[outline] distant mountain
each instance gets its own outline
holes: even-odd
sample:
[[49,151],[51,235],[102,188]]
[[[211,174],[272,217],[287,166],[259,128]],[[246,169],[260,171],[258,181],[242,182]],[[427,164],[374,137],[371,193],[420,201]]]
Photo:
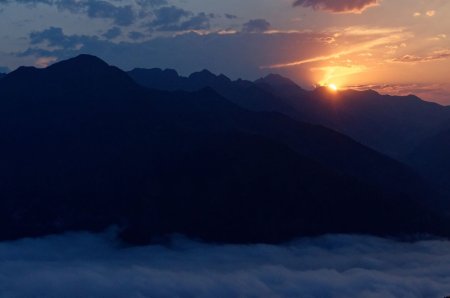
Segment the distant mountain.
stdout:
[[169,91],[198,91],[205,88],[211,88],[230,101],[244,108],[254,111],[276,111],[288,114],[292,109],[288,104],[284,104],[282,100],[260,88],[251,81],[242,80],[232,81],[224,75],[217,76],[206,70],[194,73],[187,77],[179,76],[175,70],[147,69],[139,69],[139,68],[128,72],[128,75],[139,84],[148,88]]
[[0,73],[0,79],[4,77],[5,76],[7,75],[3,73]]
[[297,122],[279,113],[247,111],[220,96],[211,89],[189,92],[178,91],[170,92],[149,89],[139,86],[125,73],[93,56],[83,55],[42,69],[21,67],[0,80],[0,186],[2,197],[0,204],[0,239],[9,239],[75,230],[100,230],[114,224],[122,228],[122,239],[132,243],[144,243],[171,233],[180,233],[210,241],[235,242],[281,242],[298,236],[337,232],[401,235],[415,233],[429,233],[448,235],[446,220],[430,207],[429,192],[420,179],[405,166],[354,141],[343,135],[323,127]]
[[287,93],[284,88],[275,82],[266,79],[263,87],[275,94],[279,94],[296,112],[295,118],[314,123],[318,123],[337,130],[348,135],[364,144],[391,156],[401,158],[424,139],[434,132],[444,123],[450,119],[450,108],[433,103],[424,101],[415,96],[397,96],[381,95],[372,90],[364,91],[345,90],[335,93],[323,87],[307,93],[302,90]]
[[318,124],[334,129],[345,134],[370,147],[396,158],[402,159],[416,145],[431,134],[435,133],[437,128],[450,119],[450,109],[437,104],[424,101],[415,96],[393,96],[381,95],[372,90],[362,92],[349,90],[332,93],[326,88],[318,88],[313,91],[307,91],[301,88],[292,81],[279,75],[271,74],[254,82],[238,80],[233,82],[222,75],[216,76],[207,71],[196,73],[186,78],[180,76],[174,71],[155,69],[150,70],[136,69],[128,73],[135,81],[146,87],[163,90],[179,90],[194,91],[206,87],[210,87],[227,99],[245,108],[255,111],[275,111],[283,113],[295,119]]

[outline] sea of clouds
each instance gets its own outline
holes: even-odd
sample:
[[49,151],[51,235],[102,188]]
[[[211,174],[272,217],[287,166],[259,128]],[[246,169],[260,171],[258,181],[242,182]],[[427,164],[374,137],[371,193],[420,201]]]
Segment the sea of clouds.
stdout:
[[366,236],[334,235],[298,240],[285,245],[214,245],[201,243],[175,236],[170,244],[139,247],[125,247],[117,242],[112,232],[103,234],[77,233],[0,243],[0,297],[65,297],[210,297],[334,297],[444,297],[450,294],[450,241],[431,240],[408,243]]

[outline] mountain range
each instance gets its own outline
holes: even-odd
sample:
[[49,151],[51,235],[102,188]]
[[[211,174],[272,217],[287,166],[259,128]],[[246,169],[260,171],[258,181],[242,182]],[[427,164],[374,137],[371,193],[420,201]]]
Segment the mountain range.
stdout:
[[271,74],[254,82],[241,80],[232,81],[223,75],[215,75],[206,70],[192,74],[188,77],[179,76],[175,70],[147,69],[135,69],[127,73],[138,83],[149,88],[172,91],[176,90],[195,91],[206,87],[210,87],[227,99],[247,109],[255,111],[275,111],[280,112],[298,120],[325,126],[343,133],[374,149],[396,158],[402,159],[410,153],[411,148],[417,145],[433,132],[438,132],[442,125],[450,122],[450,108],[438,104],[424,101],[414,95],[406,96],[397,96],[381,95],[372,90],[364,91],[345,90],[335,93],[330,91],[324,86],[311,91],[306,91],[290,80],[279,75]]
[[[381,143],[387,144],[404,130],[411,133],[393,146],[397,153],[406,152],[405,144],[420,143],[430,131],[434,132],[447,118],[446,108],[412,97],[386,97],[373,92],[346,91],[335,95],[324,89],[305,91],[287,79],[273,75],[255,82],[235,81],[203,71],[185,78],[172,71],[138,69],[127,73],[93,56],[83,55],[44,68],[22,67],[0,79],[0,186],[2,197],[0,204],[0,239],[11,239],[77,230],[100,231],[112,225],[119,226],[121,238],[128,243],[139,244],[157,240],[176,232],[207,241],[248,243],[257,242],[277,243],[301,236],[329,233],[360,233],[401,236],[426,233],[444,236],[450,235],[449,219],[436,202],[442,199],[432,185],[410,166],[404,164],[369,142],[375,136],[359,139],[355,137],[356,127],[346,136],[344,127],[360,123],[360,132],[377,133]],[[411,117],[433,118],[421,127],[420,119],[407,120],[404,109],[400,118],[393,117],[404,108]],[[390,132],[378,126],[388,121],[393,127]],[[331,107],[342,103],[344,107],[337,109]]]
[[345,90],[334,92],[323,86],[311,91],[304,90],[289,79],[276,74],[271,74],[254,82],[241,80],[232,81],[223,75],[215,75],[206,70],[183,77],[173,70],[156,69],[135,69],[127,73],[142,86],[164,90],[178,90],[195,91],[208,86],[227,99],[247,109],[254,111],[277,111],[296,120],[322,125],[346,135],[363,144],[395,159],[406,163],[422,176],[435,190],[442,193],[444,204],[450,196],[450,166],[446,166],[446,149],[450,147],[444,145],[450,130],[450,108],[434,103],[425,101],[413,95],[405,96],[382,95],[372,90],[363,91]]

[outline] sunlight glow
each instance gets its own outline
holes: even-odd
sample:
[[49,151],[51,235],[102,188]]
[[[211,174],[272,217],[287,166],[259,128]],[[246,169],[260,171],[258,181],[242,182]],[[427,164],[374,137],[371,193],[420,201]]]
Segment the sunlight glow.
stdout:
[[334,84],[329,84],[327,87],[333,91],[337,91],[338,89],[338,87]]

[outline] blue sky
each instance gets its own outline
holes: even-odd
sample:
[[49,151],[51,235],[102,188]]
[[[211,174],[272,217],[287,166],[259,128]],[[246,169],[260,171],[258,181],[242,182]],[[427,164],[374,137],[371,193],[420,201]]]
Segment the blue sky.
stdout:
[[319,84],[335,84],[342,88],[372,88],[385,93],[404,94],[415,93],[427,99],[450,104],[450,1],[443,0],[226,0],[0,0],[0,71],[12,70],[21,65],[44,67],[56,61],[82,53],[94,54],[122,68],[147,67],[176,68],[183,75],[206,68],[217,73],[223,73],[233,78],[255,79],[271,72],[287,75],[307,89]]

